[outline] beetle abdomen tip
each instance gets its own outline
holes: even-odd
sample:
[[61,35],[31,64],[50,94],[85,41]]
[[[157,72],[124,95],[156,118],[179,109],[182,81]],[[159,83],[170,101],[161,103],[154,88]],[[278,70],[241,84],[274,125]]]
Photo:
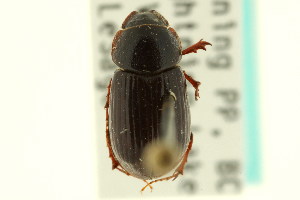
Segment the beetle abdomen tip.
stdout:
[[150,174],[152,178],[155,178],[160,177],[169,172],[177,165],[179,161],[178,158],[178,153],[180,152],[175,146],[171,146],[165,142],[155,141],[153,142],[148,144],[145,148],[142,155],[143,165],[146,171]]

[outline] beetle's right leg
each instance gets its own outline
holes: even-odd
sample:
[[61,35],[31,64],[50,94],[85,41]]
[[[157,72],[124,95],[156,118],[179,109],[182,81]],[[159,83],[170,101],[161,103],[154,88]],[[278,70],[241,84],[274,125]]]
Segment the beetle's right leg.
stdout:
[[188,156],[192,148],[193,140],[193,133],[191,133],[190,137],[190,141],[186,151],[180,164],[175,171],[173,175],[174,176],[173,181],[177,178],[179,174],[183,175],[184,167],[187,162]]
[[204,41],[201,39],[200,41],[193,45],[187,48],[182,51],[182,55],[184,55],[194,52],[192,53],[197,53],[197,50],[201,49],[206,51],[206,47],[204,46],[208,45],[212,45],[208,42]]
[[191,76],[187,75],[185,71],[183,71],[183,73],[185,77],[192,85],[195,89],[195,100],[199,100],[197,99],[200,98],[199,93],[199,87],[201,84],[201,82],[194,80]]

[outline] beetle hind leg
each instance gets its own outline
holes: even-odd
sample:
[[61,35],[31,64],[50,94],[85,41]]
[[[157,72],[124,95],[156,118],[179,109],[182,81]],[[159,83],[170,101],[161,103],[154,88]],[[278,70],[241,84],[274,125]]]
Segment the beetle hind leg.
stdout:
[[190,141],[186,151],[180,164],[177,168],[173,174],[173,175],[159,179],[149,182],[144,181],[148,184],[142,188],[141,191],[142,192],[149,186],[152,192],[152,188],[151,184],[162,181],[166,181],[172,179],[173,182],[180,174],[183,175],[184,167],[187,161],[189,153],[191,150],[193,142],[193,135],[191,132]]
[[[147,182],[149,181],[143,180],[147,185],[143,188],[145,188],[149,186],[149,187],[151,190],[152,193],[153,188],[151,184],[152,183]],[[143,190],[140,191],[143,192]]]

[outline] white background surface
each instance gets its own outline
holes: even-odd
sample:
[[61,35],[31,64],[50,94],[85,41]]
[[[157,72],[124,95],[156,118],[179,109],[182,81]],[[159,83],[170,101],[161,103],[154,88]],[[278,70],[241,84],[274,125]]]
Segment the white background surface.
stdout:
[[[94,83],[92,79],[91,36],[90,7],[88,1],[78,0],[45,1],[28,0],[26,1],[2,2],[0,8],[0,171],[0,199],[73,199],[96,199],[94,154],[92,135],[95,123],[92,115],[94,99]],[[300,51],[299,2],[295,0],[277,1],[266,0],[257,2],[257,15],[259,50],[260,109],[262,116],[262,134],[263,172],[264,180],[261,186],[247,188],[243,196],[235,199],[279,199],[288,198],[299,199],[300,195],[298,191],[300,175],[299,171],[300,167],[300,130],[299,126],[300,100],[300,66],[298,57]]]

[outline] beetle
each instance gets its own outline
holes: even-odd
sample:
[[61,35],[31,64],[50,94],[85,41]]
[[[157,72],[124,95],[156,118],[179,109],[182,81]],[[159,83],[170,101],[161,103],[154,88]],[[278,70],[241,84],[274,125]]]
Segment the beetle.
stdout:
[[[106,105],[106,138],[109,151],[109,156],[112,160],[112,169],[116,169],[128,175],[142,180],[148,184],[142,190],[149,186],[152,190],[151,184],[165,180],[176,179],[179,174],[183,174],[183,170],[193,143],[193,135],[190,130],[191,123],[186,81],[190,82],[195,89],[195,100],[199,98],[199,88],[200,83],[184,72],[178,64],[182,56],[193,52],[196,53],[198,49],[206,50],[205,46],[211,44],[202,40],[182,51],[181,42],[175,30],[169,26],[168,22],[158,11],[153,10],[142,12],[132,11],[122,23],[122,29],[117,32],[113,40],[111,53],[113,62],[118,66],[107,88]],[[177,166],[172,176],[159,178],[170,172]]]

